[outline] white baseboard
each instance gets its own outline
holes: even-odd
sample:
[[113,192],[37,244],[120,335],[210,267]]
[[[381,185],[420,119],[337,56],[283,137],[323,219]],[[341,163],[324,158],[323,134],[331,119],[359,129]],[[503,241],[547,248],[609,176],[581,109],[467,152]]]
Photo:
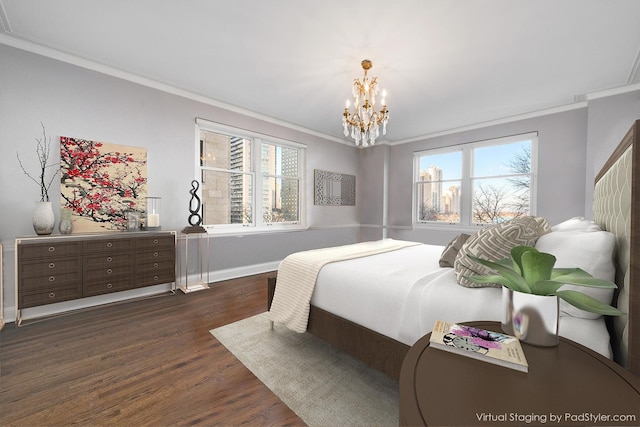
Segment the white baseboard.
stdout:
[[272,271],[276,271],[281,261],[270,262],[239,267],[222,270],[211,272],[209,278],[211,283],[243,277],[258,274],[260,274]]

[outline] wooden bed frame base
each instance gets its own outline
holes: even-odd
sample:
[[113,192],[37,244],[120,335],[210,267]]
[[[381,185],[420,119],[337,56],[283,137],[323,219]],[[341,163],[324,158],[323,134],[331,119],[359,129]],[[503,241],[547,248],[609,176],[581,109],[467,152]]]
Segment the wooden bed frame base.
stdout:
[[[382,372],[395,380],[399,379],[402,363],[411,346],[407,345],[349,321],[312,305],[310,311],[307,331],[340,350],[360,360],[369,366]],[[267,308],[270,308],[276,285],[276,277],[270,277],[268,281],[268,299]]]

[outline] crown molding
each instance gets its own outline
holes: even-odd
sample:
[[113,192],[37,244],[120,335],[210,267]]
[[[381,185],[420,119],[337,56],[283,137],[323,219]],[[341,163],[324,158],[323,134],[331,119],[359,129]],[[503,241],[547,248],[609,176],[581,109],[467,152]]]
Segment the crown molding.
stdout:
[[[536,111],[489,121],[451,129],[392,142],[388,145],[399,145],[458,133],[522,120],[579,109],[587,107],[590,100],[602,98],[636,91],[640,90],[640,82],[639,84],[627,85],[596,92],[585,94],[576,95],[574,103],[564,105]],[[633,69],[635,69],[629,77],[634,79],[634,74],[638,73],[640,64],[640,51]]]
[[[266,115],[229,104],[148,78],[143,76],[128,72],[49,47],[7,34],[5,28],[5,34],[0,33],[0,43],[12,47],[97,72],[141,85],[147,87],[236,113],[293,130],[347,145],[353,145],[343,139],[307,128]],[[8,26],[8,22],[3,22],[6,17],[2,8],[0,8],[0,21],[3,27]]]
[[533,118],[583,108],[587,107],[587,102],[583,101],[565,105],[559,106],[546,109],[503,118],[455,128],[411,138],[400,140],[390,143],[390,145],[398,145],[425,140],[437,137],[449,135],[483,128]]
[[638,74],[640,71],[640,49],[639,49],[636,55],[636,56],[635,60],[630,69],[629,75],[627,80],[627,84],[630,85],[637,79],[640,81]]
[[9,33],[12,32],[12,28],[11,28],[7,13],[6,12],[3,1],[1,0],[0,1],[0,31],[7,32]]
[[619,87],[605,90],[591,93],[585,95],[587,101],[595,99],[603,98],[616,95],[627,93],[635,91],[640,90],[640,82],[639,84],[629,85]]

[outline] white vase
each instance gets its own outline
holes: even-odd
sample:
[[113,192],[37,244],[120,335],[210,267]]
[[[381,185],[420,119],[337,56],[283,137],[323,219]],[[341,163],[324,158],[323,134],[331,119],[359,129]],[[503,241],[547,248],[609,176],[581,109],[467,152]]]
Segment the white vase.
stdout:
[[44,202],[40,201],[35,203],[36,204],[33,216],[33,226],[36,234],[41,235],[47,235],[51,234],[54,228],[55,222],[55,218],[54,213],[52,207],[52,202]]
[[559,312],[559,302],[557,296],[543,296],[519,292],[503,287],[502,292],[503,317],[502,322],[502,329],[505,333],[515,336],[525,343],[541,346],[554,346],[558,344]]

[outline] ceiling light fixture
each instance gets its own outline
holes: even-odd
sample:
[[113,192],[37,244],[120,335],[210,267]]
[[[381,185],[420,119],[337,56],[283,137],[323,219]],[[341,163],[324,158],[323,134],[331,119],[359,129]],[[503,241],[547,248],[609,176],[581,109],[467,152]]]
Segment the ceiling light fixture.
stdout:
[[379,126],[382,125],[382,134],[386,135],[386,128],[389,117],[389,112],[386,105],[386,91],[383,90],[380,111],[376,111],[376,96],[378,92],[377,81],[377,77],[373,77],[369,80],[367,73],[372,66],[372,62],[366,59],[361,62],[364,73],[363,80],[355,79],[353,84],[352,93],[354,100],[354,114],[350,113],[349,108],[350,104],[348,99],[346,102],[343,117],[343,125],[345,138],[350,133],[357,146],[361,145],[364,147],[375,144],[376,139],[380,134]]

